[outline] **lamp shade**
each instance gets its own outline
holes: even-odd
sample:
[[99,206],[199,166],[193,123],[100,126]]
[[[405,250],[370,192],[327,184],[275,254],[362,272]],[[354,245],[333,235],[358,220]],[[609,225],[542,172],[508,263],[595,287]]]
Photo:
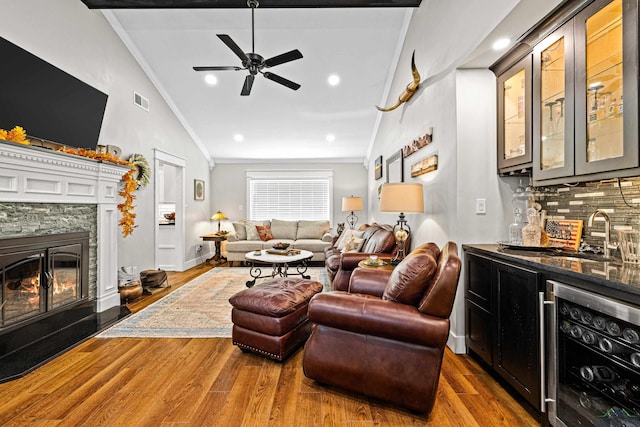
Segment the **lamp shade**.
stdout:
[[355,211],[361,211],[363,208],[362,197],[351,196],[349,197],[342,197],[342,212]]
[[396,213],[424,213],[423,185],[419,183],[388,183],[382,185],[379,208],[381,212]]
[[225,214],[220,211],[218,211],[209,219],[212,220],[226,220],[228,219]]

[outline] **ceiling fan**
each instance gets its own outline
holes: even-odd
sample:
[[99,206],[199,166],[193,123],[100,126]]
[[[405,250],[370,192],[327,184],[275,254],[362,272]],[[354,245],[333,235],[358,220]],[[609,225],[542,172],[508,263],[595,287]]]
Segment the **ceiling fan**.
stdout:
[[255,52],[254,19],[254,12],[259,4],[258,0],[248,0],[247,5],[251,7],[252,17],[252,52],[245,53],[232,39],[228,34],[216,34],[242,61],[242,67],[238,66],[193,66],[194,71],[244,70],[248,70],[249,72],[245,79],[241,93],[242,96],[248,96],[251,91],[255,76],[259,73],[268,79],[294,90],[300,89],[300,85],[294,82],[273,73],[262,70],[268,68],[302,58],[302,53],[297,49],[266,59]]

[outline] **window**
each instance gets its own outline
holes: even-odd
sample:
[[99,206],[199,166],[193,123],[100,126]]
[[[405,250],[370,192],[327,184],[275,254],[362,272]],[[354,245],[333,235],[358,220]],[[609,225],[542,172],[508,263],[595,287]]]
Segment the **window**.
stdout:
[[248,201],[249,220],[268,220],[272,219],[289,220],[332,220],[332,171],[247,171]]

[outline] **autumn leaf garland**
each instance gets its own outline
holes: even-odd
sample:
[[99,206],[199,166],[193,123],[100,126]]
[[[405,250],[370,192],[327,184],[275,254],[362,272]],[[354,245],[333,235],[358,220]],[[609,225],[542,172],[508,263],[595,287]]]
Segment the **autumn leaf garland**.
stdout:
[[135,224],[136,213],[135,215],[133,202],[137,197],[133,194],[139,185],[135,177],[137,170],[134,164],[128,161],[122,160],[111,153],[105,153],[79,148],[60,147],[58,151],[90,158],[128,166],[132,168],[123,175],[123,186],[118,194],[125,200],[117,206],[121,214],[121,218],[119,222],[122,232],[123,238],[133,233],[135,227],[137,227]]
[[19,126],[15,126],[14,128],[9,131],[3,130],[5,129],[0,129],[0,139],[2,139],[18,143],[25,145],[30,145],[30,141],[26,137],[26,132],[23,128]]

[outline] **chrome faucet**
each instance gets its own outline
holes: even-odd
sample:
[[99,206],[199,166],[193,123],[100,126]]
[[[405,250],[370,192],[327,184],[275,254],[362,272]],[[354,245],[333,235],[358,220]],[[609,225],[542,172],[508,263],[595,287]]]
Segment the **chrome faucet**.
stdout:
[[602,216],[604,220],[605,224],[605,230],[604,253],[604,257],[610,257],[610,249],[614,249],[618,246],[610,244],[610,239],[611,223],[609,215],[605,211],[600,209],[596,209],[596,211],[592,213],[588,219],[587,225],[592,228],[595,217]]

